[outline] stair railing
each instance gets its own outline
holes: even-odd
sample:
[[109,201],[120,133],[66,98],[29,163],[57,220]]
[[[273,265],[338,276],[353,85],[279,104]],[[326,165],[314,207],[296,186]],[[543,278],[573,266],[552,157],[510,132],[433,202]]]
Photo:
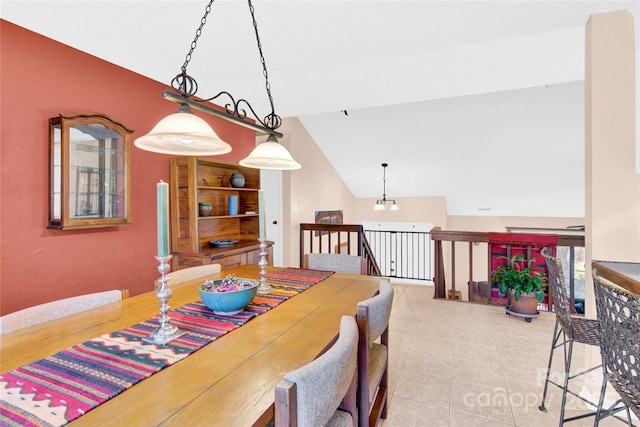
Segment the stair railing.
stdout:
[[301,268],[304,265],[304,253],[342,253],[361,256],[366,260],[367,270],[367,275],[380,275],[380,270],[369,244],[364,233],[362,225],[300,223],[300,256],[299,260]]

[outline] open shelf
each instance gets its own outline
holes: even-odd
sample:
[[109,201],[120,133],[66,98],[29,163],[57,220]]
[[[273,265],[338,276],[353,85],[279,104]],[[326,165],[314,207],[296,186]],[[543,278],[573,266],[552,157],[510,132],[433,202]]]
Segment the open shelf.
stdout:
[[[260,170],[241,166],[237,164],[189,156],[172,158],[170,162],[171,168],[170,199],[171,212],[172,262],[174,270],[192,266],[212,263],[218,263],[227,268],[248,263],[256,263],[259,258],[258,240],[260,219],[258,203],[260,186]],[[210,240],[237,239],[241,242],[229,247],[213,248],[208,245]],[[239,173],[243,174],[245,178],[245,186],[240,188],[230,186],[230,176]],[[230,196],[236,196],[238,200],[238,214],[228,216]],[[209,203],[212,207],[210,216],[199,216],[199,203]],[[241,212],[256,212],[249,215]],[[267,259],[272,262],[271,255]]]

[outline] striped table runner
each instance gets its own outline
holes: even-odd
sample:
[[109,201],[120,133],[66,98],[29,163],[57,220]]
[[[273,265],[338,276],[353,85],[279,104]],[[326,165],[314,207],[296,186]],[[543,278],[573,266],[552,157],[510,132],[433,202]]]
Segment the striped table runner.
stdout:
[[163,346],[141,342],[159,325],[159,315],[152,319],[121,330],[103,335],[59,352],[49,357],[28,364],[0,375],[0,426],[63,426],[148,377],[183,359],[219,337],[241,326],[253,318],[275,307],[288,299],[330,276],[332,272],[285,268],[267,275],[268,282],[272,287],[272,292],[263,296],[259,295],[241,312],[233,316],[217,316],[199,301],[169,311],[171,323],[188,332]]

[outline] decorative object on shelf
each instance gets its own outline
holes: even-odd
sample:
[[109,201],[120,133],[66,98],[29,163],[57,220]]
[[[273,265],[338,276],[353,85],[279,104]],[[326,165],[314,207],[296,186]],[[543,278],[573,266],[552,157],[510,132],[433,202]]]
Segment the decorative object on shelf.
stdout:
[[205,202],[201,202],[198,204],[199,208],[199,215],[205,217],[210,215],[212,210],[212,206],[211,203]]
[[232,173],[230,177],[230,183],[231,187],[238,188],[243,188],[245,184],[245,178],[243,174],[239,173]]
[[213,247],[229,247],[239,242],[239,240],[235,239],[219,239],[217,240],[213,240],[209,241],[210,245]]
[[272,288],[267,282],[266,275],[266,266],[269,264],[266,258],[267,252],[267,245],[265,239],[259,239],[260,245],[260,259],[258,265],[260,268],[260,274],[259,285],[257,289],[257,293],[261,295],[265,295],[271,292]]
[[254,298],[259,284],[256,280],[241,278],[237,278],[233,275],[228,275],[225,279],[208,280],[199,286],[199,294],[203,303],[217,315],[226,316],[232,316],[241,312]]
[[61,115],[49,119],[50,180],[49,215],[48,228],[64,230],[68,229],[91,228],[126,225],[130,223],[130,149],[130,136],[133,131],[127,128],[122,124],[102,114],[85,114]]
[[385,210],[386,201],[392,203],[390,210],[399,210],[398,206],[395,200],[389,199],[388,201],[386,198],[386,169],[388,166],[387,162],[380,165],[383,167],[383,198],[376,201],[374,208],[374,210]]
[[[204,99],[194,98],[198,89],[197,80],[187,74],[187,69],[208,16],[214,0],[209,0],[194,39],[191,43],[180,73],[172,79],[171,85],[175,92],[163,91],[163,98],[181,104],[177,112],[163,119],[147,134],[137,139],[134,144],[141,149],[168,154],[197,155],[212,155],[223,154],[231,151],[231,147],[219,138],[207,123],[193,114],[192,108],[253,130],[259,135],[268,135],[267,140],[256,147],[240,164],[244,166],[261,169],[292,170],[301,168],[301,165],[294,160],[284,146],[277,142],[284,135],[276,130],[281,126],[282,120],[275,112],[266,65],[263,54],[252,2],[247,0],[251,16],[263,73],[268,100],[272,111],[263,118],[258,117],[252,106],[244,99],[235,100],[229,92],[223,91],[214,96]],[[223,96],[228,98],[223,111],[206,104]],[[248,110],[256,122],[247,119]]]
[[238,201],[239,199],[237,195],[230,195],[232,196],[228,196],[228,215],[237,215],[238,213]]

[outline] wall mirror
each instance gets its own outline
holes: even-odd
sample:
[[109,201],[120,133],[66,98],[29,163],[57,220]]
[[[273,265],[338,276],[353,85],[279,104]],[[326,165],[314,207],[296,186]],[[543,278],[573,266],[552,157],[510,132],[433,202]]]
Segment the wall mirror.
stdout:
[[124,225],[130,223],[130,184],[129,180],[130,136],[133,132],[122,124],[104,115],[94,114],[79,114],[75,115],[62,115],[50,119],[50,207],[48,228],[65,229],[89,228]]

